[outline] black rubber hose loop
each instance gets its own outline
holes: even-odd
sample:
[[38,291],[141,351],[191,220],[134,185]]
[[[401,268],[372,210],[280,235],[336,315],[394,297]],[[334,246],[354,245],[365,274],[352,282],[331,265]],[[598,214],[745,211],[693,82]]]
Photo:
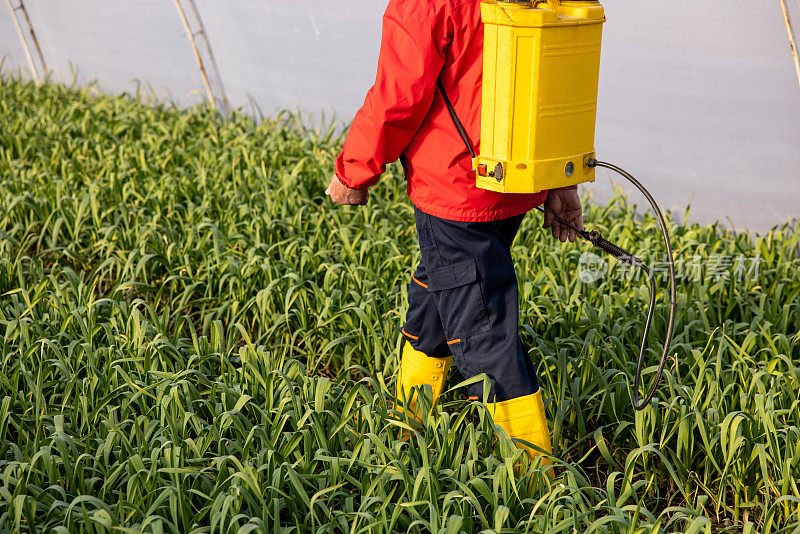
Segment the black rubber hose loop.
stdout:
[[639,390],[641,386],[644,361],[647,347],[647,341],[652,322],[655,306],[656,287],[654,277],[648,268],[637,258],[638,266],[647,273],[650,284],[650,302],[638,360],[633,392],[633,406],[638,411],[643,410],[651,401],[659,385],[668,356],[674,331],[675,316],[677,309],[675,270],[673,255],[666,221],[654,198],[644,186],[629,173],[615,165],[590,158],[586,163],[591,167],[601,167],[609,169],[623,176],[637,188],[645,197],[648,201],[659,222],[666,249],[670,283],[670,310],[667,329],[662,353],[655,378],[643,401],[639,402]]
[[[591,242],[595,247],[629,265],[642,269],[648,277],[650,288],[650,302],[647,314],[637,366],[632,397],[634,408],[638,411],[643,410],[651,401],[660,383],[668,356],[674,330],[675,315],[677,308],[675,272],[673,256],[666,222],[660,209],[651,194],[631,175],[622,169],[611,164],[598,161],[590,157],[587,161],[587,166],[592,167],[600,166],[615,171],[630,181],[648,200],[659,221],[667,252],[670,281],[670,312],[664,346],[655,378],[644,400],[640,402],[639,391],[641,386],[644,362],[648,340],[656,304],[656,287],[654,275],[644,262],[629,252],[603,238],[601,233],[597,230],[587,231],[579,228],[557,216],[554,217],[559,223],[575,231],[582,238]],[[544,212],[543,207],[537,207],[538,211]]]

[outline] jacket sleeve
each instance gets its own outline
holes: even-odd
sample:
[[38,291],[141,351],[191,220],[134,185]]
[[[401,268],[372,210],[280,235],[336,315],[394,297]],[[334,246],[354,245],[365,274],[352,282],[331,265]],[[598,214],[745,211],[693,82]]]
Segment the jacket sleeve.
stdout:
[[342,150],[335,163],[335,174],[344,185],[353,189],[363,189],[374,185],[385,170],[387,164],[397,160],[413,138],[428,112],[435,96],[436,81],[444,64],[444,50],[449,40],[446,2],[431,0],[391,0],[383,17],[383,33],[377,74],[375,84],[369,91],[363,105],[354,118]]

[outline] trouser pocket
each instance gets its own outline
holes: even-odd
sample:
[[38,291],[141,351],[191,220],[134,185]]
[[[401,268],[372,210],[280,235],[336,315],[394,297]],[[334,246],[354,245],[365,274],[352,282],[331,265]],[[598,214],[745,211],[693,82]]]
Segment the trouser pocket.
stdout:
[[[442,323],[446,334],[451,341],[485,332],[491,329],[483,293],[478,274],[476,259],[470,259],[449,265],[429,270],[428,275],[429,289],[433,294],[441,315]],[[446,309],[447,313],[440,312]]]
[[451,355],[439,313],[433,293],[429,291],[429,281],[424,266],[420,265],[412,276],[409,289],[408,300],[409,305],[402,333],[415,349],[431,357],[446,357]]

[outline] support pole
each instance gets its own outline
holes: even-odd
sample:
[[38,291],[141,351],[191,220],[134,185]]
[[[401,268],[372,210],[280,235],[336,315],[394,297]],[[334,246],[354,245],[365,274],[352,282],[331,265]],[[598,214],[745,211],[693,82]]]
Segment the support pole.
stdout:
[[[41,85],[46,77],[48,72],[42,51],[26,9],[24,4],[24,0],[17,0],[17,6],[12,5],[12,0],[6,0],[10,12],[26,57],[29,69],[34,80],[37,85]],[[36,57],[39,61],[38,68],[34,57],[31,51],[23,24],[27,27],[27,32],[31,42],[36,52]],[[20,22],[20,13],[23,20]]]
[[779,0],[780,2],[782,11],[788,34],[790,47],[792,52],[799,84],[800,84],[800,57],[798,54],[797,42],[787,6],[787,5],[785,0]]
[[[212,50],[203,24],[194,0],[173,0],[184,28],[187,34],[201,74],[208,102],[213,107],[224,117],[228,114],[230,108]],[[184,2],[189,8],[184,10]]]

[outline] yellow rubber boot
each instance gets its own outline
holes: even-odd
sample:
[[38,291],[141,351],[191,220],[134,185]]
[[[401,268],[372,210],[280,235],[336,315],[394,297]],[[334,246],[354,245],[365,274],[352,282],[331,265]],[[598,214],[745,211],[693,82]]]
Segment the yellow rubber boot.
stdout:
[[[523,440],[532,444],[552,455],[552,445],[545,412],[542,394],[540,390],[534,394],[497,403],[486,403],[495,423],[506,431],[510,438]],[[542,452],[517,442],[518,447],[527,451],[531,459],[542,456]],[[541,462],[543,466],[553,465],[548,458],[541,458]],[[552,478],[554,474],[552,468],[547,470],[548,475]]]
[[407,404],[406,408],[412,413],[417,421],[422,422],[420,415],[415,413],[416,399],[420,392],[414,392],[414,397],[410,398],[412,394],[412,388],[427,384],[431,386],[433,395],[434,406],[442,392],[445,380],[452,362],[452,356],[444,358],[434,358],[414,349],[407,340],[403,349],[397,385],[396,397],[402,401],[405,395]]

